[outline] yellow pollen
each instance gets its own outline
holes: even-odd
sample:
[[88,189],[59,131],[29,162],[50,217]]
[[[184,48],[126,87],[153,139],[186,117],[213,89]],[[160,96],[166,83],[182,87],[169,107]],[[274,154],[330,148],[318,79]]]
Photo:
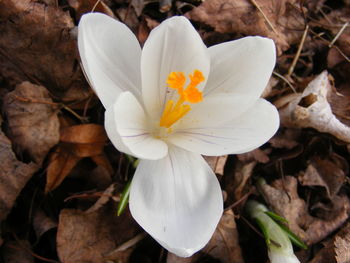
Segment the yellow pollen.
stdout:
[[[168,128],[184,116],[189,112],[191,108],[189,104],[184,104],[185,102],[192,103],[200,103],[203,99],[202,92],[197,89],[198,84],[199,84],[205,80],[205,78],[200,70],[194,70],[193,74],[189,75],[190,82],[185,90],[184,88],[186,80],[185,76],[183,72],[172,72],[168,75],[167,82],[168,86],[173,89],[177,90],[179,97],[176,103],[172,100],[168,100],[164,108],[160,121],[160,126],[163,127]],[[171,132],[171,129],[167,130]]]

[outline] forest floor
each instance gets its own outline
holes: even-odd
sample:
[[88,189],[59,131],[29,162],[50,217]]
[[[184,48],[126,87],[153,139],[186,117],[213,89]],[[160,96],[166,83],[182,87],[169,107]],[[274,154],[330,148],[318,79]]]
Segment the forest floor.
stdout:
[[[295,248],[296,254],[302,263],[350,263],[349,185],[350,113],[350,0],[344,0],[181,0],[177,1],[163,0],[69,0],[0,0],[0,205],[0,262],[11,263],[54,262],[68,263],[91,262],[142,262],[192,263],[197,262],[264,263],[268,261],[265,242],[244,211],[244,205],[250,197],[265,203],[271,210],[287,219],[289,228],[309,246],[307,250]],[[252,35],[266,36],[274,40],[277,48],[277,64],[263,96],[278,108],[282,123],[277,134],[260,148],[245,154],[205,158],[218,176],[225,198],[225,211],[212,239],[204,249],[190,258],[180,258],[166,251],[136,224],[127,207],[120,217],[116,212],[121,193],[134,173],[133,160],[116,150],[106,136],[103,125],[104,108],[87,83],[81,70],[77,46],[77,27],[80,17],[93,9],[105,13],[125,23],[135,33],[142,46],[152,29],[165,19],[175,15],[185,15],[192,22],[207,46]],[[267,183],[256,187],[257,178],[264,177]]]

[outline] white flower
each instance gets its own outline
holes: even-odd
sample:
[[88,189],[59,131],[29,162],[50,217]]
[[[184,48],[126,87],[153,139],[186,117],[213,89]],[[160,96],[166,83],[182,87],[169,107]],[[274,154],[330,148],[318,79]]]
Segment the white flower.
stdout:
[[263,227],[265,235],[268,235],[269,240],[271,241],[268,245],[268,256],[271,263],[301,263],[298,259],[294,254],[292,245],[290,240],[288,236],[275,221],[266,214],[268,210],[265,206],[255,201],[248,201],[247,206],[247,210],[250,216],[258,221],[259,221],[261,227]]
[[84,70],[91,85],[105,107],[105,128],[110,139],[118,150],[141,159],[132,182],[129,203],[131,212],[136,221],[165,248],[180,256],[189,256],[204,247],[212,235],[223,211],[223,202],[220,186],[215,175],[200,155],[219,155],[247,152],[265,143],[278,130],[279,120],[276,108],[265,100],[259,98],[267,83],[275,64],[275,47],[272,40],[259,37],[249,37],[207,48],[196,31],[185,17],[173,17],[166,20],[151,32],[142,50],[136,38],[125,25],[103,14],[93,13],[82,16],[78,32],[78,46]]

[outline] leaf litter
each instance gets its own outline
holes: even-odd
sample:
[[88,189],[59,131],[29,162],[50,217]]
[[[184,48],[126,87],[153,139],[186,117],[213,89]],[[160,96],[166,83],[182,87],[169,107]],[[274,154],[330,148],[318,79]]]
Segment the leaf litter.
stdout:
[[[166,262],[170,263],[185,262],[267,262],[267,256],[263,238],[255,232],[254,225],[245,220],[244,205],[249,198],[260,199],[273,211],[287,219],[289,228],[310,246],[306,251],[297,250],[296,254],[302,262],[317,263],[349,263],[349,222],[350,202],[349,198],[350,82],[350,2],[345,0],[324,1],[272,0],[238,0],[174,1],[170,7],[169,1],[131,1],[121,0],[83,1],[79,0],[25,1],[7,0],[0,2],[0,104],[1,108],[0,153],[0,259],[5,262]],[[263,96],[278,107],[281,119],[281,126],[278,132],[268,143],[253,151],[235,156],[205,157],[208,163],[218,176],[222,186],[226,209],[210,242],[197,255],[184,259],[168,253],[138,227],[127,208],[118,218],[117,209],[120,196],[134,171],[133,164],[110,144],[103,127],[103,110],[84,78],[80,67],[76,44],[76,27],[81,15],[92,10],[106,13],[127,24],[136,34],[141,44],[145,42],[150,31],[168,16],[184,15],[191,19],[206,44],[212,45],[249,35],[259,35],[272,38],[276,43],[278,56],[276,68]]]

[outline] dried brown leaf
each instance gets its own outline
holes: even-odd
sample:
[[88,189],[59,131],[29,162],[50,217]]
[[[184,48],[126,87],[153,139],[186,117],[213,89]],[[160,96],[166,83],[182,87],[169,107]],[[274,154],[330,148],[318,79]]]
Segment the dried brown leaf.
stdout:
[[37,239],[41,239],[39,238],[48,231],[52,229],[57,227],[57,222],[50,217],[46,215],[46,214],[42,209],[36,208],[33,215],[33,226]]
[[212,26],[217,32],[224,33],[232,33],[248,35],[259,35],[271,38],[275,41],[278,48],[279,53],[289,48],[290,45],[298,43],[300,40],[304,26],[304,23],[301,12],[294,5],[298,1],[291,1],[269,0],[270,1],[255,0],[256,4],[260,7],[261,11],[257,9],[253,1],[245,0],[207,0],[187,14],[189,18]]
[[297,181],[294,177],[286,176],[284,180],[280,179],[274,181],[271,186],[267,184],[263,184],[259,186],[259,189],[263,195],[267,203],[273,211],[287,219],[289,228],[303,240],[310,245],[318,242],[340,227],[349,217],[348,213],[349,211],[350,201],[346,196],[338,197],[337,200],[337,205],[328,213],[331,215],[329,220],[326,220],[312,216],[308,213],[308,209],[304,200],[299,197],[297,190]]
[[60,140],[65,143],[73,144],[72,150],[73,150],[75,155],[81,157],[89,157],[98,155],[102,154],[104,146],[107,140],[107,136],[103,127],[103,126],[95,124],[84,124],[78,125],[68,127],[62,130]]
[[116,211],[107,206],[89,214],[82,211],[70,209],[65,209],[61,211],[59,222],[57,237],[57,249],[59,258],[62,263],[84,263],[88,262],[101,263],[105,263],[105,256],[126,241],[134,237],[138,228],[131,218],[129,213],[125,213],[119,217],[116,216]]
[[235,221],[235,217],[232,210],[226,210],[222,216],[214,234],[209,242],[201,252],[208,254],[214,258],[219,259],[223,263],[243,263],[242,252],[239,243],[237,228]]
[[339,263],[349,263],[350,261],[350,223],[347,223],[342,229],[335,237],[334,240],[334,246],[336,262]]
[[48,166],[47,171],[45,191],[47,193],[53,190],[59,186],[62,182],[69,174],[74,167],[81,158],[77,156],[72,152],[71,148],[58,147],[54,153],[50,157],[49,165]]
[[348,169],[346,160],[340,156],[332,152],[327,158],[322,158],[318,156],[313,156],[305,172],[301,172],[298,178],[302,185],[313,186],[321,186],[325,188],[329,199],[333,199],[334,196],[337,195],[341,187],[346,179],[346,174]]
[[244,195],[248,193],[251,186],[252,185],[248,183],[253,173],[253,170],[257,163],[254,161],[249,163],[237,162],[236,164],[233,176],[230,176],[232,180],[228,180],[226,184],[225,190],[229,193],[231,193],[228,197],[227,203],[232,204],[237,201],[241,199]]
[[5,96],[3,108],[8,122],[9,130],[9,134],[16,147],[22,153],[28,153],[31,159],[37,163],[41,163],[51,148],[59,142],[59,122],[56,111],[48,92],[45,87],[35,85],[29,82],[24,82],[18,85],[14,91],[10,92]]
[[262,150],[258,148],[252,151],[246,153],[240,154],[237,155],[238,159],[243,162],[247,163],[249,162],[256,161],[260,163],[266,163],[270,160],[268,155],[269,151],[270,150]]
[[78,57],[75,37],[71,32],[74,27],[74,23],[68,11],[65,12],[53,5],[47,5],[41,1],[23,0],[19,1],[15,0],[9,0],[5,1],[0,1],[0,30],[1,34],[0,43],[0,71],[1,75],[17,83],[16,84],[28,79],[32,82],[41,84],[46,87],[52,92],[59,95],[60,91],[67,90],[73,85],[82,86],[86,83],[77,64]]
[[4,261],[4,263],[34,263],[34,258],[30,253],[31,249],[30,247],[30,243],[26,240],[18,240],[18,242],[14,241],[10,241],[6,242],[3,249],[2,250],[2,257]]
[[[0,221],[6,218],[7,215],[12,208],[18,195],[37,169],[39,169],[38,165],[34,163],[25,164],[18,160],[12,150],[12,146],[10,140],[0,131],[0,194]],[[1,118],[0,121],[1,124]]]

